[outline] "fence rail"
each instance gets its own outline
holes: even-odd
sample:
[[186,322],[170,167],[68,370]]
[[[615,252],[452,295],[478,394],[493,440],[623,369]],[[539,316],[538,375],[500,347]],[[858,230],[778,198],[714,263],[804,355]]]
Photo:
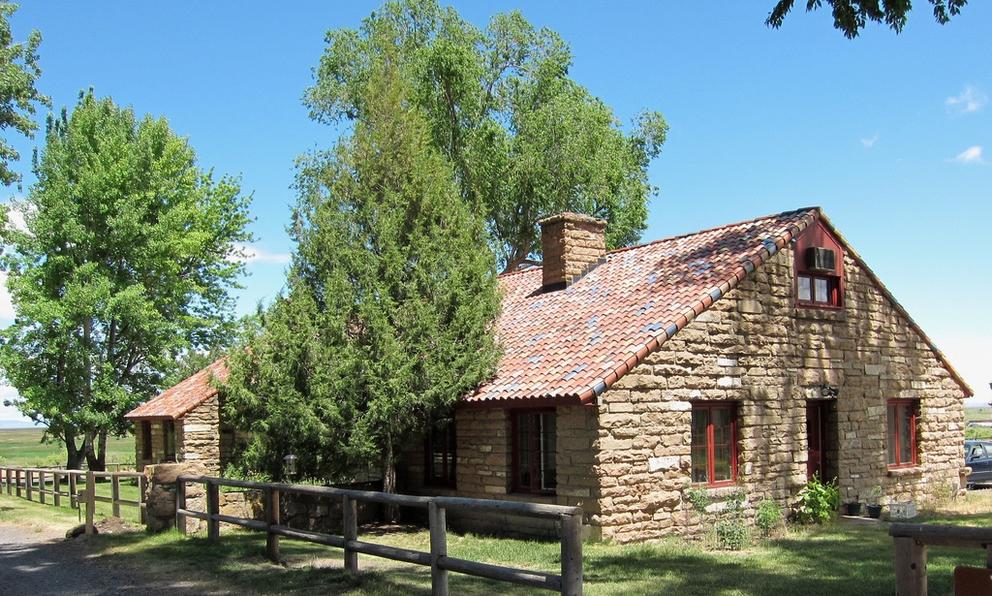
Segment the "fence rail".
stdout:
[[[0,491],[33,501],[36,494],[39,503],[46,504],[50,495],[54,506],[62,506],[62,498],[68,498],[70,508],[79,509],[81,500],[86,508],[87,532],[92,533],[93,516],[96,502],[111,503],[112,515],[119,518],[121,505],[139,508],[139,521],[144,524],[146,512],[144,500],[146,478],[141,472],[99,472],[84,470],[71,470],[52,468],[36,468],[4,467],[0,466]],[[138,500],[124,499],[120,497],[120,484],[122,480],[136,480],[139,490]],[[110,479],[111,493],[110,497],[96,494],[97,479]],[[77,490],[80,485],[85,487],[84,491]]]
[[[279,540],[283,537],[336,547],[344,550],[344,568],[350,572],[358,572],[358,554],[365,554],[430,567],[433,595],[448,595],[448,571],[555,591],[571,596],[582,594],[582,508],[576,507],[507,501],[444,497],[427,497],[325,487],[244,481],[204,476],[180,476],[177,480],[176,526],[182,532],[186,532],[186,517],[206,520],[208,540],[219,541],[219,523],[227,523],[266,533],[266,557],[279,561]],[[448,556],[447,546],[446,514],[448,510],[492,512],[561,520],[561,574],[556,574],[501,566]],[[358,539],[357,502],[365,502],[428,509],[430,548],[428,552],[362,541]],[[293,494],[342,499],[342,536],[292,528],[281,523],[279,501],[284,494]],[[219,511],[219,486],[260,490],[264,500],[264,521],[223,515]],[[186,508],[186,483],[203,483],[206,489],[206,511],[196,511]]]
[[986,567],[992,570],[992,528],[982,527],[964,527],[895,523],[890,527],[889,534],[893,537],[895,544],[895,558],[896,592],[897,596],[927,596],[927,546],[942,546],[966,548],[980,548],[986,550]]

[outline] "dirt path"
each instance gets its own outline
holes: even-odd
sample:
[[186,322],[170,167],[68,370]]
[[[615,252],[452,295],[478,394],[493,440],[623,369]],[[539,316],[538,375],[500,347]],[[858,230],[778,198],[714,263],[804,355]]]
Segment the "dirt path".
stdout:
[[170,573],[145,569],[126,568],[115,564],[111,557],[100,557],[90,548],[85,538],[66,541],[58,528],[39,529],[8,523],[0,523],[0,593],[6,596],[71,594],[75,596],[130,594],[145,594],[149,595],[223,593],[185,577],[181,570]]

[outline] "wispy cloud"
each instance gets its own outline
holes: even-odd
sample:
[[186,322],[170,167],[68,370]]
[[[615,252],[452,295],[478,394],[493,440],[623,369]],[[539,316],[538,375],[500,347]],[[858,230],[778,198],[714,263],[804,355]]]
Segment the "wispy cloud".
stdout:
[[988,102],[988,96],[980,90],[968,84],[957,96],[948,97],[945,101],[945,107],[949,112],[961,114],[974,113],[980,111]]
[[257,246],[245,244],[237,244],[228,258],[233,261],[249,264],[252,263],[261,263],[284,264],[290,262],[292,256],[287,253],[272,253],[265,251]]
[[875,133],[872,137],[868,138],[862,138],[860,141],[865,149],[869,149],[873,147],[875,143],[879,140],[879,134]]
[[977,144],[973,146],[969,147],[954,157],[952,161],[965,164],[979,164],[984,163],[983,154],[983,148]]

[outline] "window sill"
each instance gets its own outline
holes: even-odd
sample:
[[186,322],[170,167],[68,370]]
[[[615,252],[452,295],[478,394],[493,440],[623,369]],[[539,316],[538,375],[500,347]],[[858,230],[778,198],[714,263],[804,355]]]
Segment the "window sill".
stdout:
[[922,475],[923,473],[923,468],[917,464],[912,466],[894,467],[889,467],[887,471],[887,476],[892,477],[908,477]]

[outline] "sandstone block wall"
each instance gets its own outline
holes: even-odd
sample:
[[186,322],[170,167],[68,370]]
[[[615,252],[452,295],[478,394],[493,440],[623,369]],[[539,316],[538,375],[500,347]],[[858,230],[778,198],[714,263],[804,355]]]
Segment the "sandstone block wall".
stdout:
[[143,453],[144,437],[145,430],[141,420],[134,422],[135,454],[136,470],[141,471],[147,465],[160,463],[164,458],[165,447],[164,445],[163,422],[158,420],[150,421],[151,444],[152,448],[151,457],[145,458]]

